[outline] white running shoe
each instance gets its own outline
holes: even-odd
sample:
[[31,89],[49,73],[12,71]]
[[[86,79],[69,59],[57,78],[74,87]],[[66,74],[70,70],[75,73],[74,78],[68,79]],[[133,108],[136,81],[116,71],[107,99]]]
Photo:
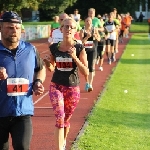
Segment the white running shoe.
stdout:
[[103,71],[103,67],[99,67],[99,70],[102,71]]

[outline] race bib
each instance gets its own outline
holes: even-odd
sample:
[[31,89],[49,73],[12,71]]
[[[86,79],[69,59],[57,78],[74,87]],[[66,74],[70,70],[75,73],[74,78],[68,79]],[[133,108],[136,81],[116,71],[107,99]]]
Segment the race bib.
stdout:
[[29,85],[29,80],[22,78],[8,78],[7,81],[7,95],[10,96],[11,96],[26,95],[28,91]]
[[56,57],[56,66],[58,70],[63,71],[71,71],[73,68],[72,62],[72,58],[68,58]]
[[87,41],[84,45],[85,48],[93,48],[93,41]]

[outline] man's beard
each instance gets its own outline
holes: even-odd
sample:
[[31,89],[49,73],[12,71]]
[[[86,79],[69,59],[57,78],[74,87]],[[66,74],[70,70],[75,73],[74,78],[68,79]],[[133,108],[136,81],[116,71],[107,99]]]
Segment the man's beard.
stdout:
[[12,43],[17,43],[19,41],[18,37],[9,37],[5,39],[7,42]]

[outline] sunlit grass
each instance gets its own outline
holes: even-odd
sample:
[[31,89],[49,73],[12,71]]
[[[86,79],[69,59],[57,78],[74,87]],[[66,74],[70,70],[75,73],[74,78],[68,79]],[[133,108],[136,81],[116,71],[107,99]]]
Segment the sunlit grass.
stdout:
[[[125,51],[113,74],[110,79],[107,83],[104,90],[102,95],[93,109],[87,120],[87,126],[84,130],[84,132],[75,143],[71,150],[150,150],[150,141],[149,143],[150,135],[150,95],[149,90],[150,86],[150,49],[149,45],[150,43],[150,39],[148,39],[147,34],[135,34],[132,38],[127,46]],[[127,93],[124,93],[124,89],[128,91]]]

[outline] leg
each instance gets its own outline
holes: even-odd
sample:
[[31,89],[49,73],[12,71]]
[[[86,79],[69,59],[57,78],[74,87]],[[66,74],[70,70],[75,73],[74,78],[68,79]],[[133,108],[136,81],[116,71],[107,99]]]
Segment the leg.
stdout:
[[119,37],[119,30],[117,30],[116,33],[116,40],[114,50],[115,53],[118,53],[118,49]]
[[30,149],[30,145],[32,134],[32,125],[31,116],[22,116],[20,117],[16,117],[12,120],[13,122],[13,123],[10,133],[12,137],[12,143],[14,150],[28,150]]
[[[86,82],[85,87],[85,91],[88,91],[89,85],[89,83],[88,74],[85,78]],[[90,52],[88,48],[84,49],[86,50],[87,58],[88,61],[90,56]],[[88,68],[90,64],[89,65],[89,60],[88,62]]]
[[88,81],[89,79],[89,85],[88,92],[93,91],[92,82],[93,84],[93,79],[95,75],[95,68],[96,58],[95,60],[96,56],[95,53],[95,49],[91,50],[90,52],[88,61],[89,65],[89,76]]
[[99,70],[102,71],[103,71],[103,66],[102,68],[103,62],[103,57],[105,50],[105,39],[103,39],[103,40],[99,46],[100,56],[99,54],[100,58],[99,65]]
[[116,61],[114,49],[115,43],[117,41],[113,40],[110,40],[111,48],[111,54],[113,63],[115,61]]
[[69,88],[67,87],[64,94],[64,109],[65,113],[64,124],[65,129],[64,127],[64,144],[66,144],[67,135],[68,135],[70,127],[70,120],[74,111],[76,108],[80,98],[80,89],[77,85],[77,87],[69,87]]
[[111,64],[111,57],[110,44],[110,39],[107,39],[106,42],[106,54],[108,58],[108,64]]
[[9,124],[9,120],[6,118],[8,117],[4,118],[0,118],[0,150],[8,150],[9,148],[9,144],[8,140],[9,136],[9,127],[8,129]]
[[64,103],[63,90],[63,86],[52,83],[50,86],[49,94],[51,103],[53,108],[54,113],[56,118],[55,131],[55,149],[58,150],[63,150],[64,140],[64,116],[65,118],[64,109]]

